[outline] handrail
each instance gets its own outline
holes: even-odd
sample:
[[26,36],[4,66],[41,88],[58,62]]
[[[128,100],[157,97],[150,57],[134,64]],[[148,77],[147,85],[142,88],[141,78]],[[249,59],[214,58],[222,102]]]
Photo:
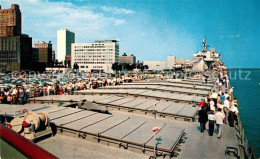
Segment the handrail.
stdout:
[[56,159],[58,158],[47,151],[43,149],[37,145],[31,142],[25,138],[8,128],[1,124],[0,125],[0,138],[4,139],[4,140],[17,149],[25,155],[30,158],[41,158]]

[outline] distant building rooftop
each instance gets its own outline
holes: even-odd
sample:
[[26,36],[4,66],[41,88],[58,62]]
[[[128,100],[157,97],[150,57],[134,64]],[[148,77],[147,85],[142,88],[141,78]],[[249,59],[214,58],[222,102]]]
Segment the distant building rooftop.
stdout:
[[116,40],[95,40],[95,43],[107,43],[116,42],[120,42]]

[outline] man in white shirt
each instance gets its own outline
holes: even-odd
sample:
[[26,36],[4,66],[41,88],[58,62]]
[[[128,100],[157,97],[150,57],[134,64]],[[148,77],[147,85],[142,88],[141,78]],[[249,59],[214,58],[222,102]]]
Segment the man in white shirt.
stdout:
[[220,138],[221,136],[223,124],[224,116],[222,112],[221,113],[221,108],[218,108],[218,112],[215,114],[216,120],[216,127],[217,125],[218,134],[217,138]]
[[229,98],[229,96],[228,92],[225,92],[224,97],[225,95],[225,99],[227,99],[228,96]]
[[230,111],[235,113],[237,116],[238,112],[237,106],[233,105],[232,106],[230,109]]
[[210,105],[210,110],[215,111],[215,107],[214,100],[215,99],[211,98]]
[[237,117],[238,111],[237,106],[236,106],[232,104],[232,106],[231,106],[228,119],[229,119],[229,123],[230,127],[234,127],[234,122],[236,121],[237,124]]
[[223,107],[225,115],[224,123],[227,123],[228,117],[230,106],[230,100],[229,102],[230,97],[227,97],[225,100],[224,105],[224,109]]
[[211,96],[212,97],[216,108],[217,105],[217,101],[218,95],[214,89]]

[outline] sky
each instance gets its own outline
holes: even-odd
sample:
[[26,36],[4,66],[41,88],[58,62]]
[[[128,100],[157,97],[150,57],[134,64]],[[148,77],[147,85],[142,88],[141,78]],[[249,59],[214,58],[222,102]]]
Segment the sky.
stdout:
[[90,43],[96,40],[110,40],[114,39],[119,40],[120,46],[120,53],[134,54],[139,61],[165,61],[170,54],[178,58],[184,58],[191,59],[193,54],[201,50],[203,46],[202,42],[204,35],[210,48],[215,48],[228,68],[260,68],[260,0],[74,0],[0,0],[2,9],[10,7],[13,3],[20,5],[22,15],[22,32],[32,37],[34,43],[40,41],[52,41],[54,50],[56,50],[57,42],[57,29],[66,28],[75,33],[77,43]]

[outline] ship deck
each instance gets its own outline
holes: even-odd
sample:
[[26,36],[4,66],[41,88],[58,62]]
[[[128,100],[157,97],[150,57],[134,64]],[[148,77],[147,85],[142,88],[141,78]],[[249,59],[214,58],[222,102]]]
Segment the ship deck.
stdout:
[[[199,123],[196,121],[198,108],[193,106],[195,97],[204,98],[201,96],[194,96],[190,95],[185,92],[175,94],[170,92],[145,90],[144,88],[133,90],[135,96],[130,95],[107,94],[101,93],[85,95],[81,94],[75,95],[45,96],[30,99],[30,104],[24,105],[0,105],[1,117],[6,113],[12,117],[15,113],[20,112],[24,109],[28,109],[32,111],[45,111],[49,114],[52,124],[54,124],[57,130],[57,134],[50,138],[39,141],[37,144],[60,158],[84,158],[87,156],[91,158],[112,158],[116,156],[120,158],[149,158],[153,153],[154,146],[156,142],[158,155],[170,157],[187,158],[232,158],[229,156],[225,156],[225,151],[227,146],[237,147],[238,145],[235,128],[224,125],[223,128],[222,136],[219,140],[215,131],[213,137],[205,133],[202,135],[199,130]],[[84,99],[93,102],[109,110],[110,114],[106,114],[80,109],[67,107],[74,103],[79,102]],[[152,129],[155,125],[160,128],[156,135],[156,141],[154,141]],[[155,109],[158,111],[156,120],[152,111],[156,103]],[[186,84],[189,83],[199,83],[199,81],[192,79],[192,81],[182,81]],[[142,96],[136,96],[136,95],[142,91],[148,92]],[[165,97],[165,93],[169,97],[180,97],[174,100]],[[115,91],[118,89],[110,88],[97,90],[108,90]],[[185,96],[190,97],[185,100],[180,99]],[[211,90],[214,89],[214,85],[210,85]],[[171,82],[164,82],[162,83],[169,84]]]

